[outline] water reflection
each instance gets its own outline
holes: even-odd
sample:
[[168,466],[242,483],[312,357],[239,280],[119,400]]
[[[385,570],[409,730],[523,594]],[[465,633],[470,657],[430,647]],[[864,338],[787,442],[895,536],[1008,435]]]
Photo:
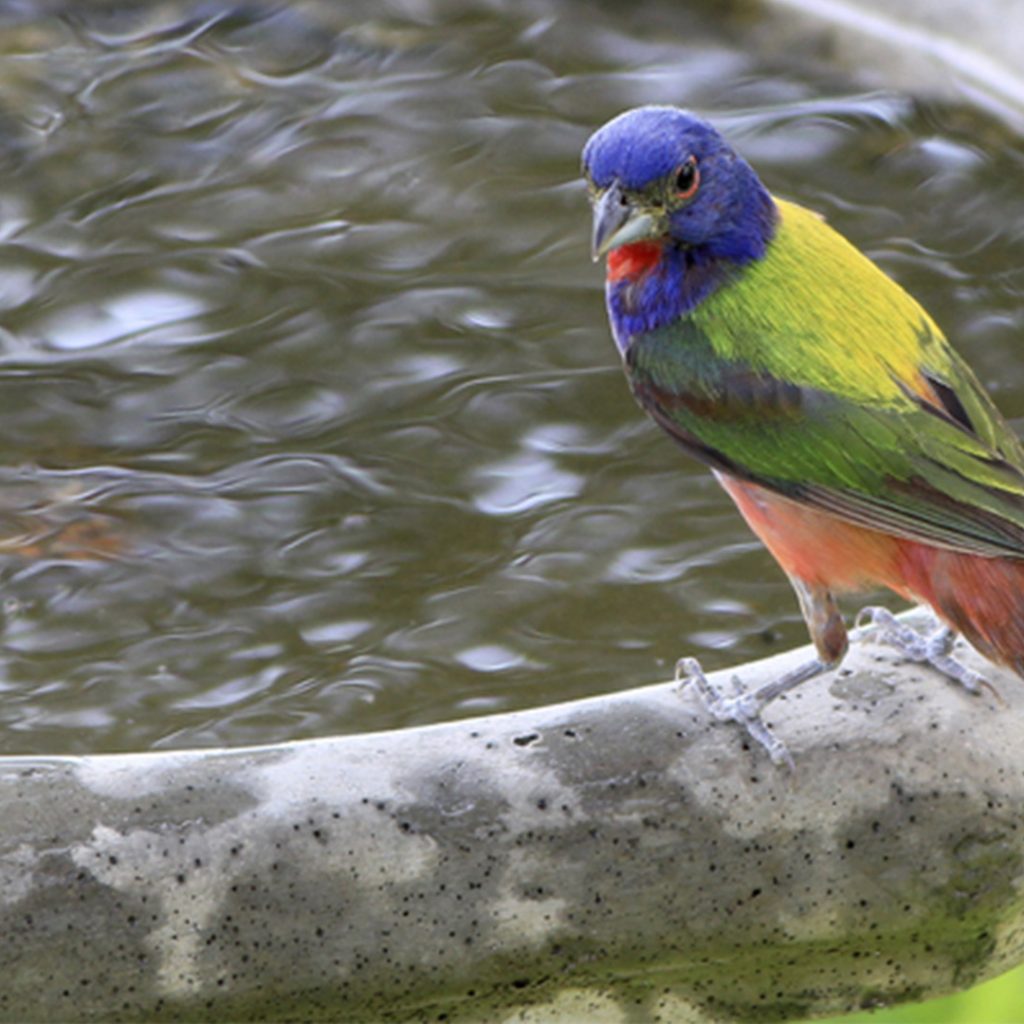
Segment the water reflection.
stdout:
[[2,409],[0,720],[4,751],[82,751],[251,742],[396,726],[591,694],[663,678],[680,653],[697,653],[712,668],[804,640],[788,585],[705,472],[685,461],[633,406],[606,331],[598,271],[588,260],[588,215],[577,175],[579,148],[591,129],[624,106],[680,101],[714,116],[777,190],[820,210],[918,295],[948,329],[1009,413],[1024,413],[1024,382],[1013,345],[1023,328],[1021,145],[974,112],[866,90],[810,56],[800,69],[760,46],[759,24],[722,15],[717,4],[605,5],[426,1],[420,4],[189,5],[0,7],[4,85],[0,124],[0,397]]
[[183,322],[199,316],[205,310],[205,304],[195,297],[186,294],[155,290],[146,290],[124,295],[116,295],[101,301],[63,308],[44,320],[40,330],[42,344],[65,350],[81,350],[118,341],[142,342],[146,340],[170,345],[187,337],[187,329]]

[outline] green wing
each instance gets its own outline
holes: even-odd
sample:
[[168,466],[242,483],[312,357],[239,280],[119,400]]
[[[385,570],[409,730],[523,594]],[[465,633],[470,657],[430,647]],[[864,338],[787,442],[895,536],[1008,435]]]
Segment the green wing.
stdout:
[[[940,337],[922,338],[921,352],[937,349],[942,372],[923,365],[911,384],[890,375],[876,400],[835,390],[789,380],[752,361],[726,356],[693,320],[681,320],[670,327],[636,338],[627,355],[627,370],[635,395],[652,417],[689,451],[715,468],[855,523],[935,545],[990,556],[1024,556],[1024,454],[1021,445],[966,366]],[[743,347],[750,351],[777,340],[760,338]]]

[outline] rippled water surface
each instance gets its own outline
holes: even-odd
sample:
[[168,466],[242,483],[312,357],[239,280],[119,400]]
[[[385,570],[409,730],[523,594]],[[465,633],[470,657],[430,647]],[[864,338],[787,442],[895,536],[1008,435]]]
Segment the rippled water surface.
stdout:
[[775,46],[759,20],[713,13],[726,5],[350,0],[343,4],[50,5],[0,4],[0,437],[1,715],[4,752],[68,752],[256,742],[407,725],[597,693],[663,679],[683,652],[717,668],[805,640],[787,583],[704,470],[686,461],[632,403],[607,332],[599,271],[588,259],[589,214],[577,175],[579,148],[591,130],[620,109],[644,102],[680,102],[714,118],[778,192],[818,209],[928,305],[1011,416],[1023,413],[1024,150],[1001,126],[966,108],[924,105]]

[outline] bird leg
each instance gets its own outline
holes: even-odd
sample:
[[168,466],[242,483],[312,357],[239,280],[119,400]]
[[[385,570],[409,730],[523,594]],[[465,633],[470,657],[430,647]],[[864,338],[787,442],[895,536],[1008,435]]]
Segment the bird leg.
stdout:
[[695,685],[712,717],[719,721],[732,722],[742,726],[753,740],[765,749],[773,762],[794,767],[793,759],[786,746],[768,727],[761,717],[761,712],[768,703],[792,689],[837,665],[845,653],[848,645],[846,630],[832,596],[826,589],[812,587],[792,575],[790,580],[798,596],[802,612],[819,655],[753,691],[747,691],[738,677],[732,677],[733,694],[725,695],[707,679],[697,659],[688,656],[677,661],[675,678],[681,690],[690,685]]
[[995,693],[992,686],[983,676],[967,667],[951,656],[951,651],[956,638],[955,631],[942,624],[925,634],[899,622],[895,616],[884,607],[871,606],[861,609],[857,616],[855,624],[859,627],[866,623],[877,629],[877,639],[896,648],[908,659],[930,665],[941,674],[962,686],[972,694],[979,694],[983,688]]
[[772,761],[777,764],[785,763],[791,768],[795,767],[792,756],[785,745],[769,728],[761,717],[761,711],[769,702],[789,690],[831,667],[816,658],[799,666],[752,692],[747,691],[738,677],[732,676],[733,695],[727,696],[709,682],[696,658],[684,657],[677,662],[675,678],[680,690],[691,684],[696,687],[711,715],[718,721],[735,723],[743,727],[751,738],[766,750]]

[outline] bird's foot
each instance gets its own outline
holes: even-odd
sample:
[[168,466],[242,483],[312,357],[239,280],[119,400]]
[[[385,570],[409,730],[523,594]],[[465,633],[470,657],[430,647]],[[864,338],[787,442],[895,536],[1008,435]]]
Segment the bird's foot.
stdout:
[[860,610],[855,621],[857,628],[867,624],[877,630],[875,635],[877,639],[900,650],[903,655],[910,660],[931,665],[936,671],[960,685],[974,695],[986,690],[999,697],[998,693],[984,677],[961,663],[950,654],[957,636],[953,630],[941,624],[926,633],[922,633],[902,623],[885,607],[869,606]]
[[787,764],[791,769],[795,767],[792,757],[784,743],[770,730],[761,717],[760,712],[767,703],[781,692],[773,682],[755,691],[749,693],[737,676],[731,678],[732,695],[725,695],[707,679],[698,660],[691,657],[684,657],[676,663],[675,678],[680,693],[690,684],[696,687],[711,715],[718,721],[735,723],[743,727],[752,740],[764,748],[774,764]]

